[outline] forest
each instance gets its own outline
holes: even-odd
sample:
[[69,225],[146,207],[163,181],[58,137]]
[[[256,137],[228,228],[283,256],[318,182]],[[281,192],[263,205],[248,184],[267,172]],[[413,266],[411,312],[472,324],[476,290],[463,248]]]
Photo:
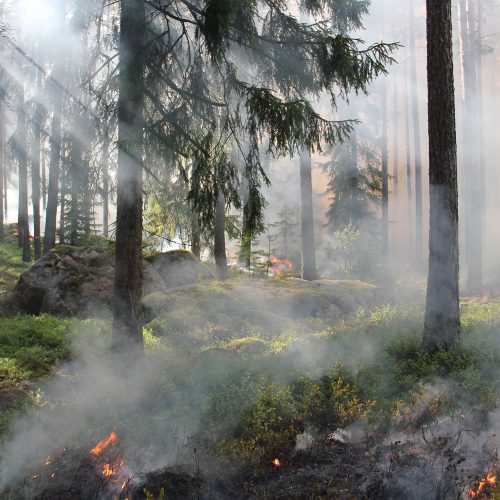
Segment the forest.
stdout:
[[322,499],[499,499],[500,365],[499,154],[497,115],[500,111],[500,2],[493,0],[0,0],[0,498],[7,500]]

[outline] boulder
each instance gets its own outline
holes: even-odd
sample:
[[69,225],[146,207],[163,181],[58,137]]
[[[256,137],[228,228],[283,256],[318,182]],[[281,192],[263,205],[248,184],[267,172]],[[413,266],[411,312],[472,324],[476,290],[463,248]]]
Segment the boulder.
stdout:
[[209,268],[198,260],[191,252],[182,249],[178,249],[148,257],[146,261],[152,265],[155,272],[158,273],[168,288],[172,288],[183,285],[198,283],[203,280],[210,280],[215,278]]
[[[74,247],[66,245],[60,245],[47,253],[29,269],[22,273],[14,290],[12,300],[13,309],[31,314],[48,313],[58,315],[85,315],[89,313],[109,312],[111,308],[114,274],[114,253],[112,247]],[[169,287],[192,283],[196,276],[211,277],[211,272],[188,251],[173,251],[143,260],[144,286],[144,293],[163,292]],[[176,253],[174,258],[162,257],[170,253]],[[180,266],[181,272],[176,272],[175,266]],[[201,270],[197,274],[196,269]]]

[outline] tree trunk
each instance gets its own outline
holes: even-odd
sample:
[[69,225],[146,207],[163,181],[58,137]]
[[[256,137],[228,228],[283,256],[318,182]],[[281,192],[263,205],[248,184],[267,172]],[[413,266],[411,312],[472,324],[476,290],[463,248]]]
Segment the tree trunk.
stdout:
[[19,186],[18,217],[18,237],[19,245],[23,252],[23,261],[28,263],[31,259],[31,252],[29,238],[28,203],[28,171],[27,148],[26,138],[27,136],[27,129],[25,108],[24,95],[24,87],[20,85],[19,90],[17,106],[16,150],[19,170]]
[[5,122],[6,118],[5,105],[6,94],[4,89],[2,86],[0,89],[0,241],[4,241],[4,224],[6,216],[4,212],[4,201],[5,183],[6,161],[6,129]]
[[102,171],[103,185],[102,192],[103,214],[103,219],[102,223],[103,227],[103,236],[108,238],[109,234],[109,163],[108,159],[109,151],[109,138],[106,130],[103,146]]
[[[393,183],[393,199],[396,200],[398,196],[399,172],[399,140],[398,117],[398,86],[395,80],[393,88],[393,157],[393,167],[392,171]],[[396,202],[394,200],[393,204],[394,208],[396,206]]]
[[[35,260],[40,259],[42,253],[41,238],[40,202],[41,194],[40,190],[41,144],[41,136],[43,113],[42,103],[38,102],[35,105],[35,114],[33,124],[33,133],[31,153],[32,165],[32,194],[33,216],[34,242],[34,256]],[[38,70],[37,79],[37,100],[41,98],[42,84],[42,75]]]
[[201,244],[200,225],[199,214],[194,208],[192,212],[191,227],[192,239],[191,246],[191,250],[194,255],[199,259],[201,258]]
[[215,217],[214,238],[214,254],[218,276],[222,281],[228,277],[227,259],[226,257],[225,240],[225,199],[222,190],[219,190],[218,194]]
[[424,330],[423,335],[423,347],[431,352],[441,346],[450,347],[457,341],[460,327],[459,302],[458,196],[455,109],[453,70],[451,0],[427,0],[427,57],[428,79],[429,147],[430,213],[429,254],[429,268]]
[[[64,244],[66,240],[66,232],[65,228],[66,222],[66,194],[68,163],[67,151],[65,149],[63,154],[61,154],[61,176],[60,199],[60,209],[59,232],[59,238],[60,244]],[[64,143],[66,143],[66,139],[65,137]]]
[[300,157],[300,177],[301,199],[301,229],[302,251],[302,279],[309,281],[316,279],[316,263],[315,254],[314,231],[313,201],[312,190],[312,175],[311,156],[308,151],[302,150]]
[[415,20],[413,6],[413,1],[409,1],[409,34],[410,38],[409,42],[410,46],[410,69],[412,100],[414,143],[415,165],[415,262],[418,269],[422,266],[423,256],[423,226],[422,203],[422,162],[420,132],[419,105],[417,78],[417,67],[415,41]]
[[463,50],[462,64],[464,89],[464,128],[463,139],[464,143],[463,152],[466,193],[465,232],[467,275],[467,293],[471,295],[479,295],[482,290],[482,210],[481,203],[481,173],[478,148],[478,114],[476,97],[477,83],[477,73],[474,34],[474,16],[470,5],[468,10],[466,0],[460,0],[460,33]]
[[[49,81],[51,95],[53,106],[53,114],[51,128],[51,145],[49,169],[49,182],[48,189],[44,239],[43,246],[43,252],[46,253],[54,247],[56,243],[57,211],[59,187],[60,166],[61,158],[62,122],[63,96],[62,92],[56,87],[53,81]],[[61,199],[61,213],[64,209],[62,200]]]
[[411,159],[410,116],[408,86],[408,63],[406,63],[405,68],[405,127],[406,149],[406,179],[407,201],[408,221],[407,219],[409,251],[409,257],[413,254],[414,250],[413,227],[413,191],[412,182]]
[[382,184],[382,255],[383,259],[387,258],[389,249],[389,231],[388,208],[388,126],[387,103],[387,86],[385,80],[382,84],[382,100],[381,104],[382,108],[382,126],[381,149]]
[[144,59],[145,3],[140,0],[123,0],[120,23],[118,125],[117,215],[116,228],[116,248],[113,305],[112,350],[116,352],[125,353],[133,357],[144,354],[142,330],[142,217],[143,161],[144,97]]
[[242,183],[243,196],[242,197],[243,206],[242,225],[240,248],[238,260],[239,265],[246,267],[249,271],[251,264],[252,235],[249,230],[248,219],[248,206],[249,196],[248,183],[245,178]]

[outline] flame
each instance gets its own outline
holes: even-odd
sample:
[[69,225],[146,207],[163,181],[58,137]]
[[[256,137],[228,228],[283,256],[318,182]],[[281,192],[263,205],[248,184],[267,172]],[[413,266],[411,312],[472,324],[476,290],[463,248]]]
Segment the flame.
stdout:
[[486,476],[478,481],[477,489],[470,488],[467,492],[470,498],[477,498],[482,493],[481,498],[489,498],[489,494],[488,491],[482,491],[489,488],[495,487],[497,483],[496,480],[497,480],[496,475],[493,475],[493,471],[489,468]]
[[116,442],[118,438],[115,432],[113,430],[110,435],[106,438],[105,438],[98,442],[96,446],[92,449],[91,448],[90,452],[94,457],[99,457],[102,453],[109,445],[114,443]]
[[277,469],[281,468],[282,465],[279,459],[277,458],[275,458],[272,462],[273,465],[275,469]]
[[273,268],[273,274],[280,276],[286,272],[290,272],[293,270],[294,266],[293,262],[288,259],[281,259],[273,255],[270,260],[271,267]]

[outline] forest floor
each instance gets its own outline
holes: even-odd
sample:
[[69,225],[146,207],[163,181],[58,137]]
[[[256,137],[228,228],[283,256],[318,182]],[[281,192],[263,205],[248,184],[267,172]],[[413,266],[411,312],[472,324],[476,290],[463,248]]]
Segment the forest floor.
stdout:
[[[110,325],[109,318],[65,319],[44,315],[3,317],[0,325],[0,488],[5,498],[184,498],[467,498],[467,488],[481,488],[477,480],[497,463],[496,443],[500,430],[500,415],[497,409],[500,374],[500,302],[494,298],[462,300],[462,337],[456,349],[429,354],[420,351],[422,316],[421,290],[415,296],[358,282],[347,282],[339,288],[328,282],[311,287],[297,280],[238,278],[223,283],[211,282],[146,297],[145,362],[123,364],[109,359]],[[23,268],[15,242],[0,244],[0,264],[3,294],[8,294]],[[118,438],[106,450],[107,465],[88,451],[113,431]],[[499,498],[499,490],[486,481],[479,492],[485,498]]]

